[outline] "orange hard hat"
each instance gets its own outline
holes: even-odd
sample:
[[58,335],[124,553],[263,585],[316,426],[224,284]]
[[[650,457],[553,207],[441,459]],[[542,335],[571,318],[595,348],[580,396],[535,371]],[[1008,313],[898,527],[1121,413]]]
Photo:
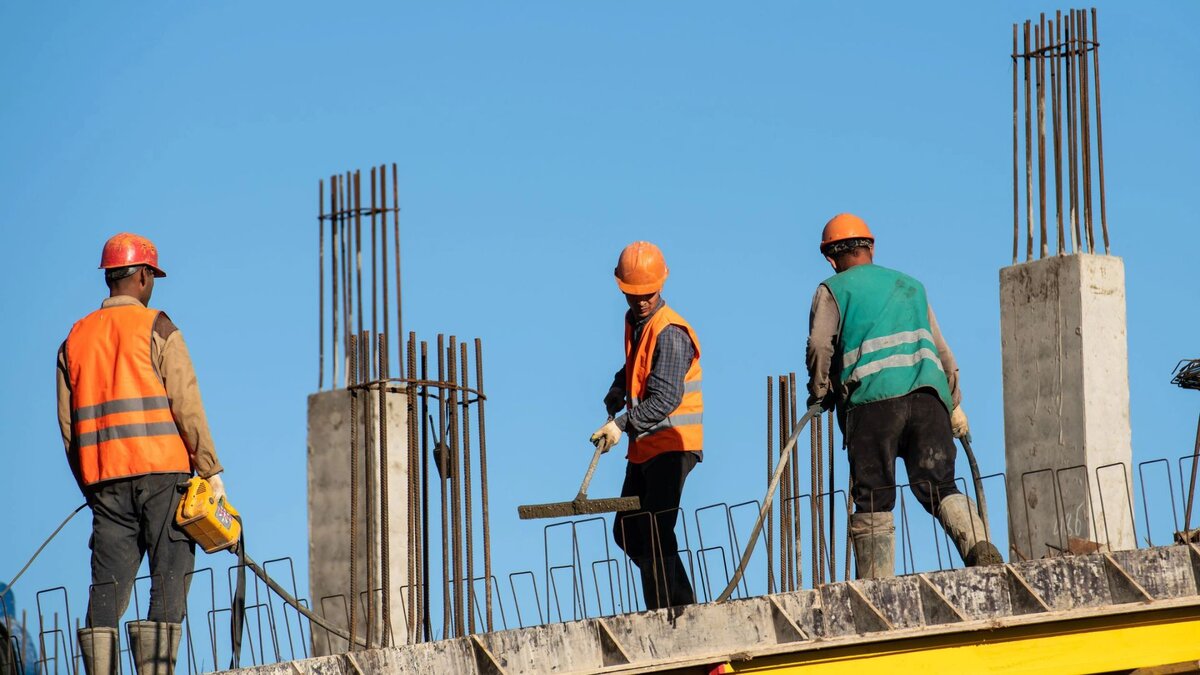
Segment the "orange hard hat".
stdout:
[[865,222],[858,216],[848,213],[841,213],[829,220],[824,227],[822,234],[821,246],[822,250],[831,243],[851,239],[867,239],[873,242],[874,236]]
[[618,286],[622,292],[633,295],[651,294],[661,290],[669,273],[661,250],[653,244],[645,241],[638,241],[628,245],[622,250],[614,273]]
[[145,265],[153,271],[155,277],[165,277],[166,275],[158,266],[158,254],[155,245],[147,238],[132,233],[119,233],[107,240],[103,249],[99,269],[108,269],[125,267],[137,265]]

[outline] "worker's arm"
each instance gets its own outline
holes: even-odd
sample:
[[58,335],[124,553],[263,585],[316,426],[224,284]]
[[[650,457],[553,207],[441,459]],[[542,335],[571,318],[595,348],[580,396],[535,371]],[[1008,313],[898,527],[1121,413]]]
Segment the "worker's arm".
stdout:
[[161,313],[155,324],[152,346],[156,348],[156,362],[166,390],[174,420],[190,456],[192,467],[200,477],[209,478],[223,470],[216,454],[191,359],[181,333],[165,314]]
[[73,475],[82,493],[84,489],[82,480],[78,454],[73,447],[73,431],[71,419],[71,396],[65,351],[66,343],[64,342],[58,351],[56,373],[57,406],[58,420],[63,443],[69,465]]
[[608,416],[611,418],[615,416],[625,407],[626,391],[626,371],[624,365],[615,373],[613,381],[608,392],[604,398],[604,403]]
[[941,332],[931,306],[928,306],[928,317],[934,342],[949,385],[953,404],[956,408],[961,405],[961,393],[959,387],[959,370],[955,358]]
[[809,375],[807,407],[820,403],[828,409],[834,405],[836,398],[832,391],[831,370],[840,330],[840,313],[836,301],[827,287],[823,284],[818,286],[810,308],[809,333],[806,351],[806,364]]
[[642,398],[627,412],[615,418],[617,426],[629,436],[635,437],[667,418],[682,403],[685,377],[695,355],[695,349],[688,335],[682,328],[672,325],[664,329],[658,334],[650,371]]

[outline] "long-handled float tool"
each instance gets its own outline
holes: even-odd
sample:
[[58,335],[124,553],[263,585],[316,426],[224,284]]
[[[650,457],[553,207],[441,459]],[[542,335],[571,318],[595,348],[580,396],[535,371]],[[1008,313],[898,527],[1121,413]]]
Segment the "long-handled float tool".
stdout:
[[520,519],[533,519],[581,515],[620,511],[632,511],[640,509],[640,500],[637,496],[625,497],[591,499],[587,498],[587,490],[601,455],[609,450],[609,445],[602,440],[597,446],[577,496],[573,501],[517,506]]

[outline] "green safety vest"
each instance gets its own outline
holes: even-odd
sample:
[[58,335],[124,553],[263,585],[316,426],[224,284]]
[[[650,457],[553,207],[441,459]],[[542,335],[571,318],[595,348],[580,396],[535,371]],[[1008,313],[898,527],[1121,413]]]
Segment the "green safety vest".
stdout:
[[849,394],[842,404],[846,410],[865,403],[901,397],[923,387],[935,391],[949,412],[953,407],[949,385],[930,328],[926,291],[919,281],[900,272],[873,264],[857,265],[823,281],[836,301],[840,314],[841,383]]

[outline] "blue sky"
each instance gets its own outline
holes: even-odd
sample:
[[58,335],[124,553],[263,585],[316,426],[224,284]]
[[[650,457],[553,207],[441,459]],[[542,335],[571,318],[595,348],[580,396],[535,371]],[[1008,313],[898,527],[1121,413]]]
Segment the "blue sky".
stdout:
[[[154,304],[168,311],[188,338],[233,502],[243,511],[255,557],[305,556],[305,400],[316,388],[316,181],[335,172],[397,162],[402,196],[406,327],[431,340],[438,332],[483,338],[486,349],[493,536],[498,570],[541,569],[541,525],[517,521],[515,505],[571,498],[588,458],[587,436],[603,419],[602,395],[621,358],[622,299],[610,276],[619,250],[632,239],[648,239],[662,246],[672,272],[664,295],[697,329],[704,349],[707,457],[688,481],[685,507],[759,498],[763,487],[763,378],[802,369],[808,305],[814,286],[830,272],[815,247],[822,223],[841,210],[863,215],[878,236],[878,261],[922,278],[962,369],[964,400],[985,474],[1004,468],[997,270],[1011,261],[1011,24],[1055,7],[1030,2],[824,5],[684,3],[361,4],[213,2],[163,5],[7,4],[0,8],[0,181],[7,195],[0,220],[8,246],[8,279],[32,282],[3,295],[8,328],[0,338],[9,363],[0,397],[0,426],[6,433],[0,484],[10,515],[0,556],[0,577],[11,577],[45,535],[80,501],[62,455],[54,414],[53,355],[72,322],[97,306],[105,291],[95,265],[105,238],[126,229],[154,238],[170,276],[156,288]],[[1135,461],[1189,453],[1200,398],[1168,384],[1176,360],[1196,356],[1195,212],[1188,197],[1200,180],[1200,43],[1193,32],[1200,6],[1184,2],[1100,3],[1106,174],[1113,252],[1127,263],[1131,404]],[[87,585],[87,521],[80,517],[17,585],[20,604],[33,609],[33,591],[66,583],[80,613]],[[593,484],[593,495],[617,494],[624,462],[608,455]]]

